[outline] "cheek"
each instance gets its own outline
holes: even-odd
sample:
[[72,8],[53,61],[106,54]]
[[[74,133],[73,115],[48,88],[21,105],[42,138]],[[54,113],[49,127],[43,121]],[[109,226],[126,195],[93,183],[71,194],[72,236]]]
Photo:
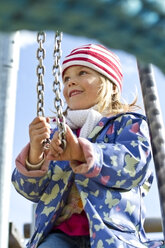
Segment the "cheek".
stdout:
[[90,93],[92,96],[97,98],[98,96],[100,87],[95,86],[90,88]]

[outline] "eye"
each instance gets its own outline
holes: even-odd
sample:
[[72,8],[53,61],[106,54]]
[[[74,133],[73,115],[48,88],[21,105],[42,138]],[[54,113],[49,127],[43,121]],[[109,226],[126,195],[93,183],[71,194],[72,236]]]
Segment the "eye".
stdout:
[[82,75],[86,75],[87,73],[87,71],[81,70],[79,73],[80,77]]
[[70,77],[66,76],[65,78],[64,76],[63,82],[65,83],[69,81],[70,79]]

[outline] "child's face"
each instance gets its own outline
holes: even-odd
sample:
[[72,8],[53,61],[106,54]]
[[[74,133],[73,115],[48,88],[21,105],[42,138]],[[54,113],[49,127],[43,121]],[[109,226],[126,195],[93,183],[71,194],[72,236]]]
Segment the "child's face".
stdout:
[[95,71],[87,67],[83,66],[72,66],[67,69],[64,74],[63,79],[64,86],[63,93],[64,96],[67,104],[70,109],[74,110],[83,109],[87,109],[97,104],[98,98],[98,94],[100,87],[100,74]]

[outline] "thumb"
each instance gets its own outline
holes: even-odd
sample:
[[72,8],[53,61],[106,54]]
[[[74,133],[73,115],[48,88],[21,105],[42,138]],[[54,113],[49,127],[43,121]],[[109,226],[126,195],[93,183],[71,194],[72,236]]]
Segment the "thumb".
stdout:
[[46,117],[46,122],[49,123],[50,123],[50,118],[48,117]]
[[67,124],[66,127],[66,138],[67,142],[72,143],[72,142],[76,142],[77,144],[78,140],[75,134],[74,134],[71,129]]

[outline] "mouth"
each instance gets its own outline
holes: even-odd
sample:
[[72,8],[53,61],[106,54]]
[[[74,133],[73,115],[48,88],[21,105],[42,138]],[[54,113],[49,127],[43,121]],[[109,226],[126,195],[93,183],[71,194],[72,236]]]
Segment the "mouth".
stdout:
[[76,90],[71,90],[73,91],[69,92],[69,97],[71,97],[82,93],[84,91]]

